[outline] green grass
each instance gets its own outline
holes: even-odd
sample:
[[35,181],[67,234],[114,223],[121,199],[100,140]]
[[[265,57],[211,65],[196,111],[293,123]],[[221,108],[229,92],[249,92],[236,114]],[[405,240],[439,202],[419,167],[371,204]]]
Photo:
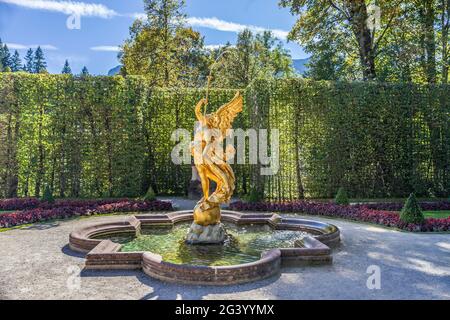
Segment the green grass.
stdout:
[[16,212],[18,211],[14,210],[12,211],[0,211],[0,215],[3,214],[11,213]]
[[423,213],[426,218],[446,218],[450,217],[450,210],[445,211],[445,210],[443,211],[424,211]]
[[[440,211],[423,211],[425,218],[437,218],[439,219],[446,218],[450,217],[450,210],[444,210]],[[396,212],[399,214],[400,214],[400,212]]]
[[24,224],[26,225],[21,225],[9,228],[0,228],[0,233],[12,230],[25,228],[26,227],[32,226],[34,224]]
[[[407,198],[356,198],[354,199],[350,199],[351,204],[352,203],[381,203],[393,203],[398,202],[403,203],[405,202]],[[416,199],[420,202],[433,202],[446,201],[449,199],[445,198],[433,198],[419,197]]]
[[[106,217],[111,216],[132,215],[136,215],[141,213],[143,212],[118,212],[114,213],[109,213],[92,215],[80,216],[75,216],[67,218],[61,218],[53,219],[46,221],[37,222],[33,224],[26,224],[12,227],[8,228],[0,228],[0,233],[12,230],[25,228],[31,226],[36,225],[40,225],[58,222],[67,221],[77,220],[88,219],[94,217]],[[1,211],[0,214],[2,213]]]

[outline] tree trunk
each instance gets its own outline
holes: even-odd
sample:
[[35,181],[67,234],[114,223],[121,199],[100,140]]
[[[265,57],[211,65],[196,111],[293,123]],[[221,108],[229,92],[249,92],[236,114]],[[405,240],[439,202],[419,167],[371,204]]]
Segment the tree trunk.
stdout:
[[8,116],[7,142],[6,167],[7,170],[6,175],[5,184],[6,182],[6,198],[13,198],[17,197],[18,185],[18,170],[17,157],[17,139],[19,132],[19,120],[16,114],[16,121],[14,130],[14,134],[12,126],[13,118],[13,111],[11,110]]
[[364,0],[352,0],[346,2],[350,15],[349,20],[351,24],[353,32],[359,44],[359,55],[362,68],[364,81],[375,80],[377,76],[376,73],[375,57],[376,57],[374,46],[374,41],[372,33],[367,24],[368,17],[367,7]]
[[111,140],[112,138],[112,130],[110,122],[110,115],[105,115],[105,127],[108,134],[108,137],[106,143],[107,147],[108,169],[108,191],[109,197],[113,197],[113,186],[114,182],[113,177],[113,145]]
[[44,108],[40,102],[39,110],[39,114],[38,135],[38,165],[37,176],[35,184],[35,197],[40,197],[42,182],[44,175],[44,157],[43,134],[43,126]]
[[60,191],[60,197],[64,199],[66,192],[66,164],[65,166],[66,160],[66,146],[65,146],[67,142],[66,139],[66,124],[64,119],[64,122],[61,137],[61,141],[63,141],[61,148],[60,161],[59,185]]
[[427,82],[431,84],[436,83],[436,44],[435,27],[434,29],[435,21],[435,13],[434,0],[425,0],[423,6],[424,4],[424,21],[425,41],[426,63],[426,74]]
[[299,141],[299,123],[300,119],[299,115],[300,111],[298,106],[297,108],[296,121],[294,122],[295,130],[295,138],[294,136],[295,144],[295,152],[297,183],[297,195],[299,199],[304,199],[305,197],[305,193],[302,178],[302,174],[301,159],[300,155],[301,149]]
[[450,0],[441,0],[442,12],[441,16],[442,36],[442,41],[441,39],[442,45],[442,83],[446,84],[448,83],[449,67],[449,60],[448,43],[449,39],[450,17]]

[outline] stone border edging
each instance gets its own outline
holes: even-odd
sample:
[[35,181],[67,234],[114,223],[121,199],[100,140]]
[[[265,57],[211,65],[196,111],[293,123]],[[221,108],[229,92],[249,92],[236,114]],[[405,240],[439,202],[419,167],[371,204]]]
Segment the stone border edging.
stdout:
[[336,226],[322,222],[291,218],[283,218],[276,214],[248,214],[232,211],[222,211],[222,222],[230,222],[238,225],[265,224],[276,230],[291,230],[306,231],[314,235],[295,242],[295,248],[285,248],[273,249],[263,252],[260,260],[244,264],[232,266],[201,266],[176,264],[163,261],[160,255],[149,252],[120,252],[121,245],[108,240],[92,239],[95,237],[123,233],[138,235],[144,226],[172,226],[178,223],[193,220],[192,210],[188,210],[159,215],[137,215],[123,221],[96,224],[82,228],[71,233],[69,237],[69,245],[72,250],[87,253],[85,265],[87,269],[142,269],[144,273],[154,278],[165,281],[187,284],[206,285],[229,285],[250,282],[270,277],[280,272],[281,267],[297,265],[331,263],[332,259],[330,246],[336,246],[340,241],[340,231]]

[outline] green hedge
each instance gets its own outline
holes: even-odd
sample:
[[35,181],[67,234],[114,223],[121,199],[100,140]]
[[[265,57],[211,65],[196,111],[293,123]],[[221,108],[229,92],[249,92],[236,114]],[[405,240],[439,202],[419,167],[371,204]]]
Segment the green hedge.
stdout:
[[[57,197],[113,197],[144,195],[150,186],[159,194],[185,194],[191,175],[190,165],[176,166],[170,161],[170,153],[174,145],[170,140],[171,132],[177,128],[193,129],[194,106],[205,94],[204,90],[152,88],[147,80],[141,77],[96,77],[76,78],[69,76],[16,74],[0,73],[0,197],[27,196],[42,195],[47,184]],[[276,200],[308,197],[332,197],[339,187],[343,186],[351,196],[371,197],[378,196],[404,196],[414,191],[419,195],[449,195],[449,103],[446,99],[450,92],[448,86],[436,87],[358,83],[338,83],[297,80],[262,81],[255,82],[245,90],[245,106],[243,115],[238,117],[235,127],[279,129],[281,142],[281,170],[277,176],[261,177],[257,166],[235,165],[238,194],[244,194],[253,190],[264,192],[267,198]],[[210,93],[211,104],[217,106],[233,98],[234,90],[216,90]]]
[[417,194],[429,196],[445,196],[449,194],[450,184],[450,86],[426,86],[407,84],[355,83],[335,82],[319,82],[304,80],[255,81],[247,92],[261,97],[259,106],[268,116],[271,128],[278,128],[281,132],[281,172],[276,176],[266,178],[264,183],[267,197],[271,199],[295,199],[305,190],[307,196],[332,198],[339,187],[343,186],[351,197],[405,197],[413,191]]
[[[155,192],[166,194],[182,194],[191,176],[190,166],[176,166],[171,163],[170,152],[175,144],[170,139],[173,130],[177,128],[193,129],[195,104],[205,93],[201,90],[167,90],[150,87],[143,77],[98,77],[74,78],[70,76],[52,75],[0,74],[0,142],[1,180],[0,195],[4,197],[14,196],[16,188],[19,196],[41,195],[48,184],[56,196],[75,197],[114,197],[144,195],[151,184]],[[235,91],[216,90],[211,93],[211,103],[220,104],[232,98]]]

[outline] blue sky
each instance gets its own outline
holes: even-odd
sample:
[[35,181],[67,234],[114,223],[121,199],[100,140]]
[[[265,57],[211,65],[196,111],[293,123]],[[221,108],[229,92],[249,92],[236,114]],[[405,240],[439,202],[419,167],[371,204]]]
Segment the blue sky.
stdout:
[[[59,73],[67,57],[74,73],[78,73],[85,64],[92,74],[105,74],[118,64],[116,48],[127,38],[129,28],[136,16],[143,13],[143,0],[83,0],[75,1],[51,0],[0,0],[0,38],[13,49],[18,49],[23,58],[27,47],[43,46],[51,73]],[[284,37],[294,24],[296,18],[290,15],[289,10],[278,7],[278,0],[187,0],[185,11],[189,17],[188,22],[205,36],[205,44],[210,45],[221,45],[227,42],[236,43],[236,32],[247,26],[256,31],[266,29],[272,30],[280,37]],[[299,45],[295,43],[285,44],[294,58],[305,58],[306,56]],[[68,18],[75,11],[80,17],[81,29],[68,29],[67,24]]]

